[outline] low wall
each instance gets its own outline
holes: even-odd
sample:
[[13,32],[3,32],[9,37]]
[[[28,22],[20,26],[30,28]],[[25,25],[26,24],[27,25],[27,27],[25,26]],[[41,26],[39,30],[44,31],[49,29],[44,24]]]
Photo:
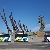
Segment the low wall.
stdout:
[[44,41],[44,37],[39,37],[36,35],[32,36],[28,36],[28,42],[40,42]]

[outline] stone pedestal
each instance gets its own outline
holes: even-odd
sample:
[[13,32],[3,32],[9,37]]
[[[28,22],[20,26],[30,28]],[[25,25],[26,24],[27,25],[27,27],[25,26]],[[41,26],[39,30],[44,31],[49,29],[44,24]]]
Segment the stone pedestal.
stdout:
[[15,40],[15,30],[12,30],[11,38],[11,42],[14,42]]
[[26,31],[24,29],[24,34],[26,34]]
[[15,34],[12,33],[11,36],[11,42],[14,42],[15,40]]
[[38,37],[45,37],[43,36],[47,33],[43,32],[38,32],[36,33]]

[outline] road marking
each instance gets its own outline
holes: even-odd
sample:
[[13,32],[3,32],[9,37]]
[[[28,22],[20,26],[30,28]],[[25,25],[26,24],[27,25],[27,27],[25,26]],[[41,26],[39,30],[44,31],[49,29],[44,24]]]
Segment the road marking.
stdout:
[[0,45],[9,45],[7,44],[1,44],[0,42]]
[[41,46],[44,47],[46,46]]
[[47,44],[49,43],[44,43]]
[[20,45],[32,45],[30,44],[17,44]]

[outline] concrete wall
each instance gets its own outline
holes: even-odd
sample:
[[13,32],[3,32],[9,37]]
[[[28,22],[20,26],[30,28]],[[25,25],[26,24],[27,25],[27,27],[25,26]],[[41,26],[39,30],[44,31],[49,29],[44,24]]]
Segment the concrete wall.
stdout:
[[35,35],[33,36],[29,36],[28,38],[28,42],[40,42],[44,41],[44,37],[39,37]]
[[33,35],[33,32],[25,32],[29,35],[30,35],[32,36],[28,36],[28,42],[40,42],[44,41],[44,37],[38,37],[37,35]]

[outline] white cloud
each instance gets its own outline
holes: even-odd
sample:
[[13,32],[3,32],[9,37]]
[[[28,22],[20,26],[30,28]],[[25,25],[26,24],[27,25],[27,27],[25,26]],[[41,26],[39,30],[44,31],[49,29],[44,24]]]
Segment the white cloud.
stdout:
[[50,31],[50,24],[46,24],[45,27],[44,31],[45,30],[46,31]]
[[[50,24],[46,24],[45,27],[44,31],[50,31]],[[40,26],[36,27],[35,27],[31,30],[34,31],[35,31],[35,32],[39,30],[40,28]]]
[[38,31],[40,27],[35,27],[31,30],[34,31]]

